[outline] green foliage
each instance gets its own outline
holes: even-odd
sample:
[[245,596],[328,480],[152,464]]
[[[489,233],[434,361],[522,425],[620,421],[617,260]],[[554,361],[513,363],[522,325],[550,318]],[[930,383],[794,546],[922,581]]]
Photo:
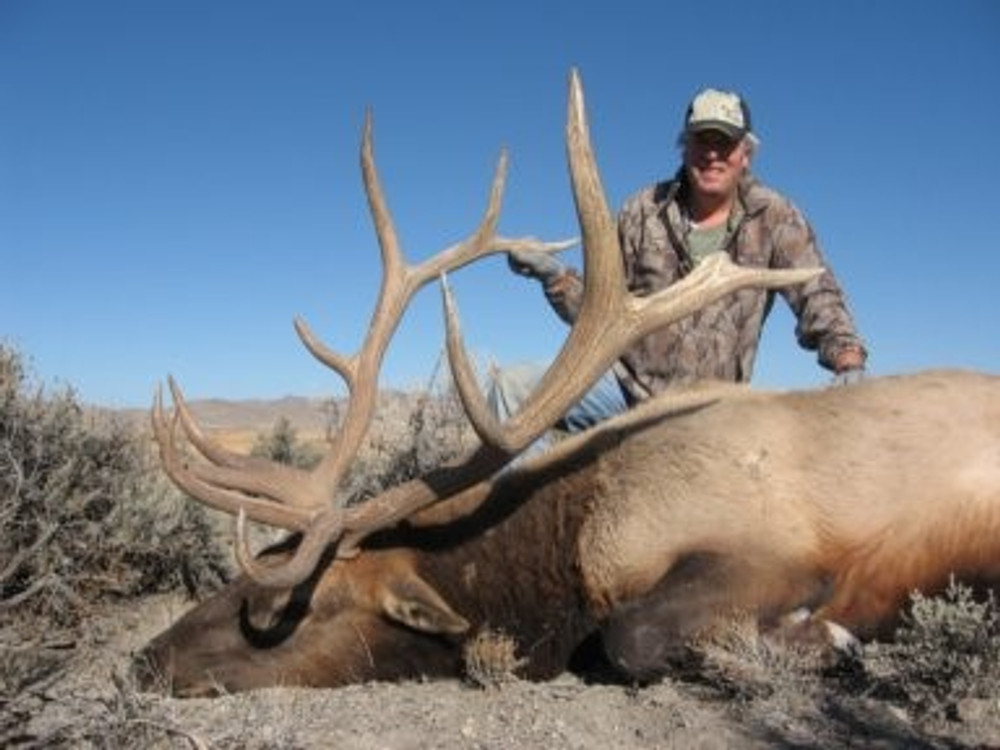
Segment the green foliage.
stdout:
[[1000,614],[993,596],[977,601],[971,589],[952,579],[942,595],[929,597],[919,592],[912,593],[910,610],[905,614],[893,643],[881,646],[882,675],[880,685],[905,698],[919,713],[942,717],[954,715],[956,705],[963,699],[992,697],[1000,676]]
[[259,435],[251,449],[251,455],[263,457],[284,464],[306,469],[311,468],[317,464],[321,457],[319,452],[307,444],[302,443],[298,437],[297,431],[288,418],[283,416],[278,418],[270,431]]
[[193,590],[214,584],[222,575],[221,555],[211,539],[211,528],[202,512],[165,485],[153,463],[148,446],[130,426],[118,420],[88,412],[69,389],[51,395],[32,383],[19,353],[0,344],[0,612],[11,612],[61,625],[74,625],[87,615],[92,604],[110,597],[129,597],[184,585]]

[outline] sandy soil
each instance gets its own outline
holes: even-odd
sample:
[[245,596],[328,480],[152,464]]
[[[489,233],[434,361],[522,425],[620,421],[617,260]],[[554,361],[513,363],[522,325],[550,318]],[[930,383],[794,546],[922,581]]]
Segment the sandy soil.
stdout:
[[943,748],[1000,746],[1000,714],[994,701],[964,705],[961,719],[930,725],[885,701],[848,694],[828,680],[806,679],[786,670],[744,675],[741,685],[730,691],[708,683],[669,681],[642,689],[588,684],[569,674],[544,684],[514,680],[486,690],[455,681],[402,684],[369,684],[334,690],[273,689],[212,699],[181,700],[135,691],[128,674],[130,654],[190,605],[165,595],[95,616],[77,640],[43,640],[28,648],[15,644],[11,630],[3,631],[5,689],[0,706],[0,747],[335,748],[346,750],[397,750],[425,748],[766,748],[774,747]]

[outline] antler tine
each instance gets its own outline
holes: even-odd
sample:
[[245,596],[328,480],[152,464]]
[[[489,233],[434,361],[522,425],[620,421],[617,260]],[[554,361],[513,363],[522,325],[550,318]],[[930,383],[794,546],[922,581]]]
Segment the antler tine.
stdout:
[[415,266],[405,263],[376,169],[372,133],[372,117],[370,112],[366,115],[361,160],[363,180],[382,256],[383,276],[378,301],[363,345],[355,357],[345,358],[331,351],[317,339],[303,321],[296,321],[296,330],[310,352],[342,375],[351,393],[344,421],[331,449],[314,472],[315,482],[332,490],[338,485],[346,468],[356,455],[371,423],[374,412],[379,370],[387,347],[413,295],[440,272],[465,265],[492,250],[505,179],[507,160],[505,154],[501,154],[492,186],[488,206],[482,221],[471,237]]
[[169,419],[163,410],[162,391],[158,386],[155,395],[151,418],[153,433],[159,448],[162,466],[170,479],[179,489],[209,506],[230,514],[244,512],[255,521],[293,531],[302,531],[312,523],[315,514],[306,512],[299,508],[285,506],[232,491],[205,481],[195,473],[193,466],[181,454],[176,442],[176,425],[182,418],[177,410]]
[[[170,378],[169,383],[178,418],[187,439],[208,462],[200,462],[189,465],[188,472],[204,483],[220,489],[234,490],[257,497],[261,496],[288,506],[297,506],[312,514],[325,503],[325,496],[317,493],[308,473],[300,469],[260,457],[240,455],[227,450],[204,434],[191,414],[181,391],[174,379]],[[251,519],[261,520],[252,512]]]
[[292,558],[287,562],[274,566],[263,566],[257,563],[248,543],[245,523],[246,515],[241,508],[236,516],[235,550],[238,563],[244,572],[262,586],[273,588],[292,588],[308,578],[316,568],[331,539],[338,539],[343,535],[345,515],[340,508],[329,508],[322,513],[305,528],[301,539]]
[[352,360],[344,357],[331,349],[318,339],[304,319],[297,317],[293,322],[295,330],[306,349],[320,362],[340,374],[350,389],[353,385],[351,375],[354,367]]
[[600,180],[590,140],[579,74],[573,69],[570,78],[566,132],[566,142],[573,194],[582,235],[585,292],[579,315],[561,350],[524,408],[501,427],[489,411],[480,390],[471,376],[467,355],[460,353],[461,339],[457,332],[457,316],[448,290],[444,287],[449,358],[460,397],[472,424],[483,441],[511,455],[521,450],[558,419],[574,401],[578,400],[614,359],[594,350],[594,344],[606,338],[606,330],[626,313],[624,271],[618,247],[616,231]]
[[[485,214],[472,236],[413,267],[405,262],[376,169],[373,142],[373,117],[366,113],[361,149],[361,168],[366,195],[380,247],[383,269],[382,283],[366,336],[357,352],[347,357],[322,344],[303,319],[295,319],[295,329],[309,353],[343,377],[350,394],[345,418],[327,454],[311,473],[263,459],[242,456],[229,452],[203,432],[191,414],[179,388],[171,378],[170,385],[176,408],[168,423],[158,390],[151,416],[165,471],[178,487],[205,504],[244,519],[237,524],[237,554],[244,571],[266,586],[289,586],[307,578],[328,544],[340,539],[355,515],[334,503],[335,494],[347,466],[355,457],[373,419],[379,369],[388,345],[413,295],[424,285],[448,270],[456,269],[490,253],[517,248],[553,252],[575,244],[575,240],[547,243],[530,238],[501,238],[496,233],[507,167],[506,152],[500,154]],[[245,518],[304,533],[293,559],[279,567],[254,565],[245,536]],[[176,424],[205,461],[192,462],[182,457],[176,443]]]
[[214,464],[223,467],[238,469],[244,469],[258,466],[262,461],[258,458],[234,453],[224,448],[205,434],[192,415],[181,390],[174,378],[169,375],[168,383],[175,408],[175,415],[188,441],[195,447],[198,452]]
[[739,266],[725,253],[717,253],[708,257],[690,274],[681,281],[645,298],[629,297],[627,304],[629,311],[621,325],[623,340],[633,343],[659,328],[676,321],[733,292],[746,287],[759,287],[767,289],[778,289],[807,282],[821,275],[826,269],[818,267],[777,270]]
[[361,157],[362,175],[371,214],[380,246],[384,270],[383,286],[401,274],[405,266],[396,231],[382,189],[375,162],[373,136],[373,116],[370,108],[366,113],[363,134]]
[[[214,466],[200,463],[192,465],[182,457],[176,443],[176,426],[187,418],[196,432],[201,431],[186,412],[182,395],[175,383],[170,383],[178,406],[169,420],[163,409],[162,392],[159,386],[155,394],[151,418],[155,439],[160,448],[161,464],[169,477],[178,488],[206,505],[236,517],[235,548],[237,559],[243,571],[263,585],[273,587],[291,587],[308,577],[331,539],[339,538],[343,525],[343,515],[339,508],[305,509],[275,502],[276,493],[270,495],[271,486],[259,487],[263,499],[244,494],[253,490],[258,481],[268,486],[257,471],[242,475],[225,466]],[[246,521],[248,517],[260,523],[303,534],[294,559],[288,564],[272,567],[256,564],[247,542]],[[225,487],[230,479],[241,491],[231,491]],[[273,463],[269,468],[289,468]]]
[[571,181],[584,246],[584,295],[579,314],[560,352],[522,409],[501,426],[487,406],[474,375],[459,334],[454,301],[446,284],[441,285],[445,301],[448,352],[456,386],[471,424],[483,441],[505,453],[515,455],[555,423],[596,381],[627,348],[646,335],[689,314],[739,288],[756,285],[772,288],[804,282],[820,274],[823,269],[800,269],[784,271],[739,268],[724,253],[702,265],[683,281],[646,298],[637,298],[628,293],[615,224],[609,211],[590,140],[579,73],[571,72],[566,135]]
[[412,283],[422,286],[450,270],[455,270],[476,260],[491,252],[496,252],[496,226],[499,218],[508,164],[507,150],[501,150],[493,178],[487,207],[478,227],[471,236],[411,269]]
[[310,352],[341,375],[347,385],[350,395],[344,420],[334,439],[330,450],[316,468],[313,476],[318,484],[327,488],[331,498],[347,467],[357,454],[374,414],[379,370],[384,353],[407,303],[406,267],[395,228],[382,189],[375,161],[373,138],[373,115],[368,109],[365,119],[360,157],[363,182],[380,250],[383,270],[380,290],[368,331],[359,351],[353,357],[343,357],[322,345],[303,321],[296,321],[296,330]]
[[492,446],[509,455],[513,455],[516,446],[512,445],[506,432],[488,405],[482,393],[475,371],[463,342],[456,303],[445,273],[439,278],[443,301],[446,333],[446,346],[452,378],[467,417],[484,444]]

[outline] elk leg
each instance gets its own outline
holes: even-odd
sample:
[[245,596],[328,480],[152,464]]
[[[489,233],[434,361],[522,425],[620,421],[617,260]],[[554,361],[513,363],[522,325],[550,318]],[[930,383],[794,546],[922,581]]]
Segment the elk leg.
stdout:
[[633,681],[643,683],[661,678],[670,671],[697,669],[700,659],[690,642],[728,618],[741,614],[751,614],[765,629],[778,625],[782,615],[800,608],[814,609],[831,596],[830,578],[818,571],[809,571],[768,555],[734,555],[709,551],[686,554],[645,594],[622,605],[612,613],[602,627],[604,649],[611,663]]

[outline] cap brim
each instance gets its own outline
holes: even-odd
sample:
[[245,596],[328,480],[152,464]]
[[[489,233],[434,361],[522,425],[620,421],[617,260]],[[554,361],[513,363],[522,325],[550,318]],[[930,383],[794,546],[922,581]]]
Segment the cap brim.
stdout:
[[746,135],[747,131],[732,124],[727,122],[716,120],[703,120],[698,122],[689,123],[687,127],[688,132],[702,132],[712,130],[717,131],[722,133],[732,140],[740,140]]

